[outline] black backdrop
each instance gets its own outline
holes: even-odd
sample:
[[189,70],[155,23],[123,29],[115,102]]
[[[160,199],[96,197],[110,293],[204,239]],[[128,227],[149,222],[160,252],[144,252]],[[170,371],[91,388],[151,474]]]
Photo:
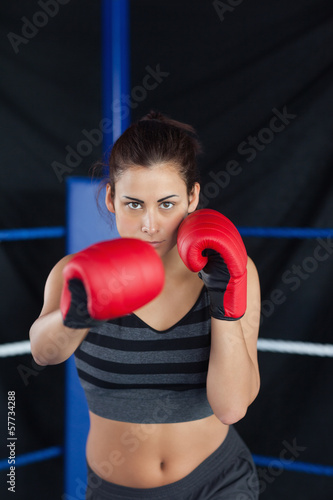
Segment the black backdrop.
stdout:
[[[304,0],[271,2],[234,0],[220,1],[189,0],[175,1],[132,0],[131,5],[131,93],[123,98],[123,114],[130,110],[134,120],[154,108],[195,126],[204,145],[201,167],[203,204],[222,212],[239,226],[332,227],[333,191],[332,174],[333,52],[333,6],[329,0]],[[92,163],[102,155],[100,145],[94,146],[90,154],[81,154],[80,161],[70,163],[67,151],[75,151],[88,130],[98,127],[102,117],[101,98],[101,2],[71,0],[55,3],[59,8],[41,28],[26,27],[33,19],[43,25],[43,18],[36,17],[41,2],[2,2],[0,9],[1,45],[0,53],[2,73],[0,83],[1,113],[0,228],[59,226],[65,225],[65,175],[88,175]],[[333,414],[331,387],[333,367],[331,358],[259,352],[262,390],[245,417],[236,427],[255,454],[333,466],[331,425]],[[331,281],[333,274],[331,238],[305,240],[246,237],[245,242],[249,253],[258,267],[262,289],[263,310],[260,337],[311,342],[332,343]],[[29,355],[1,359],[1,393],[5,402],[7,390],[16,390],[17,455],[62,444],[64,437],[64,365],[37,370]],[[27,340],[29,327],[41,309],[44,282],[50,269],[65,252],[64,239],[0,243],[1,289],[1,343]],[[332,499],[333,480],[325,476],[278,470],[273,459],[268,467],[259,467],[262,499]],[[63,498],[63,459],[57,458],[19,468],[16,472],[16,499]],[[7,409],[5,403],[1,407],[1,459],[6,457]],[[1,498],[10,497],[5,484],[5,472],[1,470]],[[156,88],[145,88],[146,76],[155,73]],[[69,172],[59,175],[59,163]]]

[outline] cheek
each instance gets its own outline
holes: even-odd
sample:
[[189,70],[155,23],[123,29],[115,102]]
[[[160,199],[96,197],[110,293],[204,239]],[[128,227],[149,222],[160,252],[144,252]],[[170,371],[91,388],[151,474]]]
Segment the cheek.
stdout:
[[178,229],[185,216],[180,216],[176,218],[169,221],[168,222],[165,227],[169,235],[169,236],[173,236],[173,239],[176,240],[178,232]]
[[137,231],[138,227],[138,221],[119,212],[118,212],[116,216],[116,223],[119,235],[122,237],[133,237],[133,233]]

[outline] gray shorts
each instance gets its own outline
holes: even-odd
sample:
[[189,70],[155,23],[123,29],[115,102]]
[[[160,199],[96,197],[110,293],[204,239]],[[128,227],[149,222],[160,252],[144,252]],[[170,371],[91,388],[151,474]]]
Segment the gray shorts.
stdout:
[[255,465],[249,450],[234,428],[230,426],[227,436],[221,445],[206,459],[188,475],[178,481],[159,487],[144,489],[127,487],[109,482],[102,479],[92,471],[88,464],[88,484],[86,494],[86,500],[133,500],[137,499],[148,500],[239,500],[257,500],[259,496],[259,483]]

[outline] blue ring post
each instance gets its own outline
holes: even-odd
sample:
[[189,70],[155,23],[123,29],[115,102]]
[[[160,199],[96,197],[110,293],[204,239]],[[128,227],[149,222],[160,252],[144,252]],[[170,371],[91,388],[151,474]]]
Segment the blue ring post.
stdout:
[[102,82],[103,104],[103,116],[111,126],[106,129],[104,135],[103,148],[104,154],[130,124],[130,109],[126,98],[130,96],[129,89],[130,74],[129,65],[129,5],[128,0],[102,0]]
[[[103,150],[105,154],[109,148],[128,126],[130,121],[130,110],[125,98],[129,95],[129,11],[128,0],[102,0],[102,90],[104,127]],[[86,441],[89,428],[89,417],[87,405],[82,388],[79,382],[73,355],[66,362],[65,413],[65,493],[61,500],[75,500],[84,499],[87,480],[87,474],[85,452]],[[72,178],[67,184],[67,253],[75,252],[95,242],[120,236],[103,222],[97,210],[95,196],[95,185],[92,181]],[[90,212],[84,212],[90,205]],[[80,232],[80,223],[82,227]]]
[[[89,429],[89,418],[88,407],[83,389],[80,384],[75,364],[74,354],[66,361],[65,368],[66,374],[65,401],[65,444],[64,449],[65,471],[65,494],[62,500],[77,500],[85,498],[84,492],[86,488],[87,474],[85,452],[86,441]],[[96,194],[100,186],[99,181],[93,181],[87,177],[83,178],[77,177],[70,177],[67,181],[67,253],[75,253],[98,241],[108,240],[119,237],[115,224],[114,217],[109,214],[110,220],[101,216],[96,203]]]

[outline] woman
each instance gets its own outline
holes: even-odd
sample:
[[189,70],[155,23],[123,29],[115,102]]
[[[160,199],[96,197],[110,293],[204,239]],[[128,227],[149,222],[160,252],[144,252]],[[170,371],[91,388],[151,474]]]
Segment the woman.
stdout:
[[[70,265],[82,257],[81,253],[64,257],[51,271],[45,286],[45,300],[40,316],[31,327],[30,336],[32,353],[36,363],[43,365],[60,363],[74,353],[79,375],[87,396],[90,416],[90,428],[86,449],[88,472],[87,499],[96,500],[111,498],[128,499],[258,499],[257,477],[250,452],[231,425],[245,416],[248,407],[257,396],[260,384],[256,348],[259,324],[260,295],[258,277],[254,263],[246,256],[242,280],[233,276],[244,252],[241,240],[233,225],[220,214],[198,210],[200,188],[196,164],[200,146],[191,127],[170,119],[159,113],[152,112],[124,132],[114,145],[109,158],[109,177],[106,189],[106,207],[114,214],[121,242],[127,244],[128,238],[145,242],[163,264],[164,280],[160,282],[160,293],[152,299],[148,297],[141,306],[120,314],[107,312],[103,318],[93,315],[89,308],[100,290],[91,291],[95,284],[64,278]],[[198,275],[185,255],[184,246],[192,248],[198,240],[202,241],[216,224],[210,221],[217,214],[219,231],[228,231],[227,238],[218,236],[215,250],[196,251],[196,259],[205,258],[206,265]],[[80,277],[87,274],[92,261],[104,262],[104,258],[127,258],[123,250],[113,252],[103,247],[98,258],[85,255]],[[192,236],[191,222],[198,214],[204,217],[201,229]],[[142,258],[140,262],[151,266],[151,273],[158,281],[158,263]],[[236,242],[236,252],[223,249],[230,233]],[[130,281],[132,274],[124,270],[117,273]],[[109,265],[102,264],[105,274],[109,273]],[[130,252],[128,261],[136,262]],[[91,271],[91,281],[97,274]],[[227,297],[231,287],[233,296]]]

